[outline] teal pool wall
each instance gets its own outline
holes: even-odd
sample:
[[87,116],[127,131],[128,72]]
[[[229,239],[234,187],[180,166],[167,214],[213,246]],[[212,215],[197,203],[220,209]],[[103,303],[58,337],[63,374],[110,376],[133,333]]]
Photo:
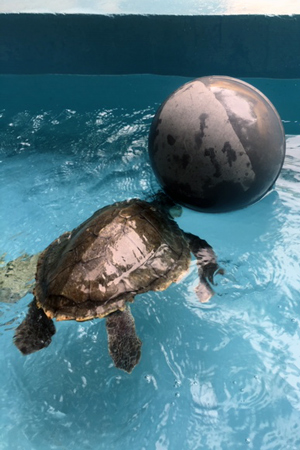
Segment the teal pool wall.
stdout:
[[124,15],[54,14],[9,13],[0,15],[0,74],[152,74],[194,77],[217,74],[238,77],[290,78],[300,78],[300,15],[282,16],[248,15]]

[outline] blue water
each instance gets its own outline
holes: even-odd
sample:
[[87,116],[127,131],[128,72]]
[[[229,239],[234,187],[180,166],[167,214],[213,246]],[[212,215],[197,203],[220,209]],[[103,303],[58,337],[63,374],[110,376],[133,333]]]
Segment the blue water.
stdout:
[[[275,450],[300,448],[300,252],[300,130],[298,113],[285,102],[300,83],[253,79],[254,84],[266,93],[277,107],[288,132],[286,161],[274,190],[258,203],[244,210],[223,214],[204,214],[185,209],[178,222],[183,229],[199,235],[213,246],[226,273],[216,277],[215,295],[209,303],[200,305],[194,292],[198,280],[195,264],[182,282],[163,292],[149,292],[138,297],[132,307],[138,333],[143,342],[141,361],[130,376],[115,368],[108,354],[104,321],[97,320],[79,324],[74,322],[57,323],[57,332],[49,348],[24,358],[11,343],[14,329],[23,319],[31,294],[16,304],[0,304],[0,449],[19,450],[152,450]],[[3,77],[0,125],[0,251],[9,260],[22,254],[40,251],[61,233],[76,226],[99,208],[114,201],[137,196],[144,197],[158,189],[147,158],[147,137],[151,120],[159,104],[182,80],[165,77],[116,77],[99,79],[82,77]]]

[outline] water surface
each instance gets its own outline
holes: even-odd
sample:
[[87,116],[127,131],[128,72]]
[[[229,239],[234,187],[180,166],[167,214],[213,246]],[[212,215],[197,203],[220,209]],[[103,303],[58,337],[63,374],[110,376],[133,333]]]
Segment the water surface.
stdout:
[[[209,303],[200,305],[194,292],[198,280],[195,263],[183,281],[164,292],[151,292],[138,296],[132,307],[138,333],[143,342],[141,361],[130,376],[115,368],[108,354],[104,320],[97,320],[79,324],[74,322],[57,323],[57,332],[49,348],[24,358],[11,343],[14,329],[22,320],[32,296],[28,294],[16,304],[0,304],[0,403],[0,449],[29,450],[67,449],[120,450],[195,450],[280,449],[298,450],[300,446],[300,294],[300,221],[299,214],[300,132],[287,135],[287,157],[275,189],[260,202],[244,210],[223,214],[202,214],[185,209],[178,222],[181,227],[205,239],[213,246],[226,273],[216,277],[215,295]],[[41,250],[60,234],[78,225],[97,209],[118,200],[138,196],[144,198],[158,189],[147,158],[147,137],[151,120],[159,104],[179,83],[175,78],[115,78],[111,92],[106,85],[95,94],[95,87],[85,97],[67,88],[73,85],[72,77],[65,82],[60,78],[47,82],[47,89],[42,90],[43,81],[10,79],[14,89],[4,95],[0,121],[0,191],[1,205],[0,254],[5,252],[7,261],[24,253],[32,254]],[[286,108],[279,111],[288,130],[297,130],[296,113]],[[279,104],[285,88],[271,91],[268,81],[254,80],[264,92],[273,92],[271,100]],[[22,96],[22,83],[37,87]]]

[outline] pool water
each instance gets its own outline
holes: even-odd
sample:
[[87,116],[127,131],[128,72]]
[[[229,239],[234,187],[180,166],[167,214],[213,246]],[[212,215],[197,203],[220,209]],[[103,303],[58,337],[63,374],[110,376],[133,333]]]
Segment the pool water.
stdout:
[[[28,294],[15,304],[0,304],[0,403],[0,449],[29,450],[67,449],[98,450],[227,450],[248,449],[275,450],[300,448],[300,223],[299,211],[300,191],[300,137],[299,118],[279,99],[285,97],[283,80],[279,90],[268,80],[252,80],[254,84],[266,93],[274,104],[284,105],[279,111],[287,131],[287,154],[284,166],[275,188],[261,201],[244,210],[223,214],[204,214],[185,209],[178,221],[180,227],[207,240],[217,253],[226,274],[216,276],[215,296],[207,304],[200,304],[194,292],[198,280],[195,262],[184,280],[163,292],[151,292],[138,296],[132,307],[138,333],[143,342],[141,361],[130,375],[115,368],[108,354],[104,320],[96,320],[82,323],[60,322],[56,324],[57,332],[48,348],[26,357],[22,356],[12,344],[14,329],[22,320],[32,296]],[[8,261],[24,253],[33,254],[41,250],[60,234],[75,227],[98,209],[115,201],[135,197],[146,198],[158,188],[150,167],[147,154],[147,140],[150,123],[159,103],[185,80],[172,77],[146,77],[3,77],[0,125],[0,182],[1,214],[0,251]]]

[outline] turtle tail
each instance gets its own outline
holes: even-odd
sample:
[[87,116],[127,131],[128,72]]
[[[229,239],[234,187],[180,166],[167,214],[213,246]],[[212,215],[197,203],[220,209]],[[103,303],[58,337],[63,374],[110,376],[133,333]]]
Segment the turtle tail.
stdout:
[[51,339],[55,332],[55,327],[53,321],[47,317],[43,309],[37,307],[36,301],[35,299],[30,303],[28,312],[24,320],[16,329],[14,337],[14,343],[23,355],[27,355],[46,347],[51,343]]

